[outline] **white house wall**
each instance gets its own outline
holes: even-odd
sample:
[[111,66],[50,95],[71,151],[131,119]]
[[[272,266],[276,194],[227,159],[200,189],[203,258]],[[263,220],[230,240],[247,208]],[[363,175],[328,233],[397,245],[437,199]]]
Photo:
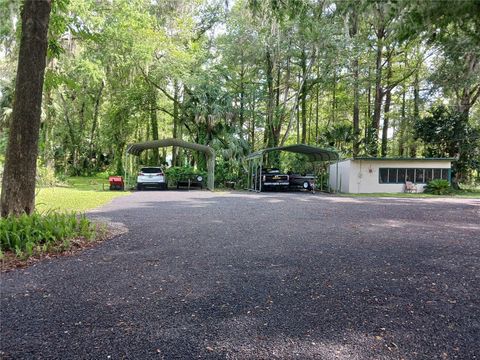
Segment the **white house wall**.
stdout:
[[[337,177],[336,164],[331,164],[330,169],[330,186],[332,190],[347,193],[397,193],[404,192],[404,184],[381,184],[379,181],[379,168],[424,168],[451,169],[451,161],[447,160],[428,160],[424,161],[420,160],[345,160],[338,163],[338,184]],[[426,184],[417,184],[418,192],[423,192]]]
[[337,180],[337,172],[336,163],[332,163],[330,166],[329,175],[329,182],[331,190],[335,191],[339,191],[347,193],[350,191],[350,183],[349,178],[350,170],[350,166],[351,160],[345,160],[338,162],[338,183]]
[[[390,160],[386,161],[380,160],[352,160],[350,168],[350,193],[393,193],[404,192],[404,184],[383,184],[379,183],[379,168],[435,168],[450,169],[451,165],[451,162],[447,160],[424,161],[418,160],[411,161],[405,160]],[[418,192],[423,192],[426,184],[417,184],[417,188]]]

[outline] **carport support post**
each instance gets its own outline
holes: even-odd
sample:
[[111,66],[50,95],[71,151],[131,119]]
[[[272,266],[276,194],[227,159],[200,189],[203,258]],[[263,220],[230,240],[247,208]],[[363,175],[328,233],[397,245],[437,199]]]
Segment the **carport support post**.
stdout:
[[248,190],[253,191],[253,159],[249,159],[248,162]]
[[260,172],[259,177],[259,192],[263,191],[262,190],[262,176],[263,160],[263,155],[260,157],[259,174]]
[[254,164],[255,176],[254,187],[254,191],[257,192],[258,192],[258,179],[259,181],[258,174],[258,158],[256,158]]
[[253,191],[256,191],[257,177],[257,172],[256,168],[257,160],[255,157],[252,162],[252,166],[253,180]]
[[214,183],[215,163],[215,156],[211,155],[208,155],[207,158],[207,167],[208,175],[207,184],[207,188],[212,191],[214,190]]
[[339,181],[337,180],[339,180],[338,177],[339,172],[338,171],[338,160],[337,158],[336,165],[336,191],[334,192],[338,192],[339,191],[338,186]]

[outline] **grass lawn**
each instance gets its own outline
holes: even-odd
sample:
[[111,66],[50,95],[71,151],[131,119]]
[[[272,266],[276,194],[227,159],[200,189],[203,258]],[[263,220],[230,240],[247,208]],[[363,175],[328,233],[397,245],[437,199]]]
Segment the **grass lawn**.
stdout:
[[480,190],[455,190],[452,194],[448,195],[437,195],[421,193],[371,193],[349,194],[338,194],[336,195],[347,197],[384,197],[407,198],[480,198]]
[[69,211],[84,211],[92,209],[107,203],[116,197],[128,195],[130,192],[114,191],[109,191],[108,180],[97,177],[72,177],[67,179],[65,185],[48,188],[41,188],[37,190],[36,205],[37,210],[41,212],[50,210]]

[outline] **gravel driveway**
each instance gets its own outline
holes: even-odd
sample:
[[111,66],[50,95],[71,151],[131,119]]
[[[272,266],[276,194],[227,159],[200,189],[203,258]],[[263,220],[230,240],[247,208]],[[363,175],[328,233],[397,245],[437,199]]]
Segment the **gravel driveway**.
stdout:
[[75,256],[59,258],[1,275],[0,340],[1,358],[113,359],[276,359],[480,359],[480,200],[351,198],[299,193],[268,194],[146,191],[115,199],[112,203],[92,213],[125,224],[129,232]]

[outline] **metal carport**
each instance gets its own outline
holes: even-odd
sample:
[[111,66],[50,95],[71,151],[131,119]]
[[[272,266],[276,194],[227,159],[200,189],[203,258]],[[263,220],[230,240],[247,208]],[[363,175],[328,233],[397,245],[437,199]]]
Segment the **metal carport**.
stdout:
[[207,188],[213,191],[214,189],[215,160],[216,154],[212,148],[208,146],[194,143],[190,143],[179,139],[170,138],[166,139],[131,144],[127,146],[125,161],[125,182],[128,184],[129,177],[128,176],[132,169],[133,165],[129,156],[130,155],[139,156],[144,150],[173,146],[191,149],[202,152],[205,154],[207,161]]
[[[311,162],[324,161],[333,162],[331,161],[336,161],[337,165],[337,173],[338,171],[338,161],[340,157],[336,151],[332,149],[324,149],[304,144],[295,144],[286,146],[269,148],[263,149],[250,154],[246,157],[248,169],[248,182],[247,189],[254,191],[261,192],[261,181],[258,183],[252,179],[261,176],[264,162],[264,155],[276,151],[283,151],[307,155]],[[338,191],[338,183],[335,186],[335,191]]]

